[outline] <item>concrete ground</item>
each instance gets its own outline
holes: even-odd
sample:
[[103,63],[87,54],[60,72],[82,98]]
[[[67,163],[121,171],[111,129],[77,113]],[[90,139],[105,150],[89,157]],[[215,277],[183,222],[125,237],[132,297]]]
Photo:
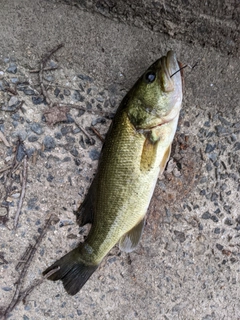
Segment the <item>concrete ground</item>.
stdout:
[[[15,269],[19,262],[27,260],[22,255],[42,232],[44,224],[50,213],[55,214],[55,220],[38,246],[23,283],[23,290],[40,277],[43,270],[82,240],[86,230],[78,230],[73,211],[83,200],[95,171],[102,143],[90,129],[91,124],[104,136],[111,121],[107,115],[114,113],[122,97],[151,63],[171,49],[175,50],[180,61],[191,66],[198,62],[195,68],[185,68],[184,102],[169,164],[163,176],[159,178],[149,210],[146,227],[139,248],[128,256],[115,247],[80,292],[73,297],[67,295],[60,282],[44,281],[9,313],[10,320],[75,319],[185,319],[189,320],[240,319],[239,289],[240,233],[240,148],[239,73],[239,1],[214,1],[210,4],[196,0],[190,5],[188,1],[128,1],[62,1],[0,0],[0,129],[3,135],[0,145],[0,194],[1,198],[0,217],[0,307],[4,311],[12,300],[21,268]],[[42,97],[38,74],[29,71],[39,69],[42,56],[61,43],[65,45],[51,57],[48,65],[57,69],[44,72],[44,82],[52,102],[71,103],[86,108],[85,112],[76,107],[67,109],[59,123],[59,110],[49,120],[48,106]],[[24,156],[27,155],[27,176],[25,194],[17,229],[13,230],[14,220],[23,187]],[[80,126],[86,130],[94,144],[81,132]],[[20,165],[11,170],[15,158]],[[8,220],[3,219],[8,211]]]

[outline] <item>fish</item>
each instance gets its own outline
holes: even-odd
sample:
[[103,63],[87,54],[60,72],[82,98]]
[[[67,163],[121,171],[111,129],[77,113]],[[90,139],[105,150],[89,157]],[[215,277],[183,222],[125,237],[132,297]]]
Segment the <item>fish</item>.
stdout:
[[118,243],[121,250],[128,253],[133,251],[137,247],[144,229],[146,213],[156,185],[158,177],[164,170],[170,155],[172,142],[175,134],[182,103],[182,76],[180,70],[181,66],[177,59],[175,52],[171,51],[152,64],[125,96],[120,104],[112,121],[101,150],[97,171],[84,200],[76,211],[77,221],[81,227],[90,222],[91,228],[87,238],[74,249],[47,268],[43,273],[50,280],[54,281],[61,280],[68,294],[75,296],[98,267],[104,258],[114,246]]

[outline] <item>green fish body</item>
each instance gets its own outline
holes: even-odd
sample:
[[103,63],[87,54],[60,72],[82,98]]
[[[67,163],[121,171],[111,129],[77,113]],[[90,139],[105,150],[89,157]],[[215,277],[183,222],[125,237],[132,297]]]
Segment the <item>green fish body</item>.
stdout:
[[164,169],[169,158],[172,143],[177,126],[182,100],[182,81],[180,72],[174,73],[180,69],[174,52],[169,51],[167,55],[156,61],[142,76],[124,98],[118,109],[110,127],[103,145],[96,175],[85,199],[77,211],[78,220],[81,226],[87,223],[93,224],[86,240],[51,266],[44,271],[44,275],[59,266],[57,271],[47,278],[54,281],[62,279],[64,287],[69,294],[74,295],[79,291],[114,245],[119,242],[120,249],[126,252],[130,252],[134,250],[139,242],[144,226],[145,216],[159,175]]

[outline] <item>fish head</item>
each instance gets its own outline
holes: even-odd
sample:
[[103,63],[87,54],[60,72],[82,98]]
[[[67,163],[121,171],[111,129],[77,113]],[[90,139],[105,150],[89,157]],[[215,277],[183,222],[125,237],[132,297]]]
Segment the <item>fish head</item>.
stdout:
[[163,56],[150,66],[146,72],[142,75],[128,95],[128,115],[131,122],[135,127],[137,129],[150,129],[169,122],[179,115],[182,102],[182,76],[180,70],[180,66],[177,60],[176,55],[173,51],[169,51],[166,56]]

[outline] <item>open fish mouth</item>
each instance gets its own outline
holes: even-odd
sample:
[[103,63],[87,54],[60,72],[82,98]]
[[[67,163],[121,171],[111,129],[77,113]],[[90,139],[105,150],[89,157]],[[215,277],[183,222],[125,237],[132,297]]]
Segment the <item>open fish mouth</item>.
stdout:
[[162,86],[163,91],[165,92],[169,92],[174,91],[176,83],[181,82],[181,74],[180,72],[178,76],[177,74],[180,67],[180,66],[177,60],[176,54],[172,51],[168,51],[167,55],[165,56],[161,59],[161,63],[162,67],[160,72],[162,72],[163,73],[161,77],[163,81]]
[[177,62],[176,54],[172,51],[168,51],[166,59],[166,70],[165,68],[166,76],[168,76],[170,79],[172,75],[178,71],[181,67],[178,61]]

